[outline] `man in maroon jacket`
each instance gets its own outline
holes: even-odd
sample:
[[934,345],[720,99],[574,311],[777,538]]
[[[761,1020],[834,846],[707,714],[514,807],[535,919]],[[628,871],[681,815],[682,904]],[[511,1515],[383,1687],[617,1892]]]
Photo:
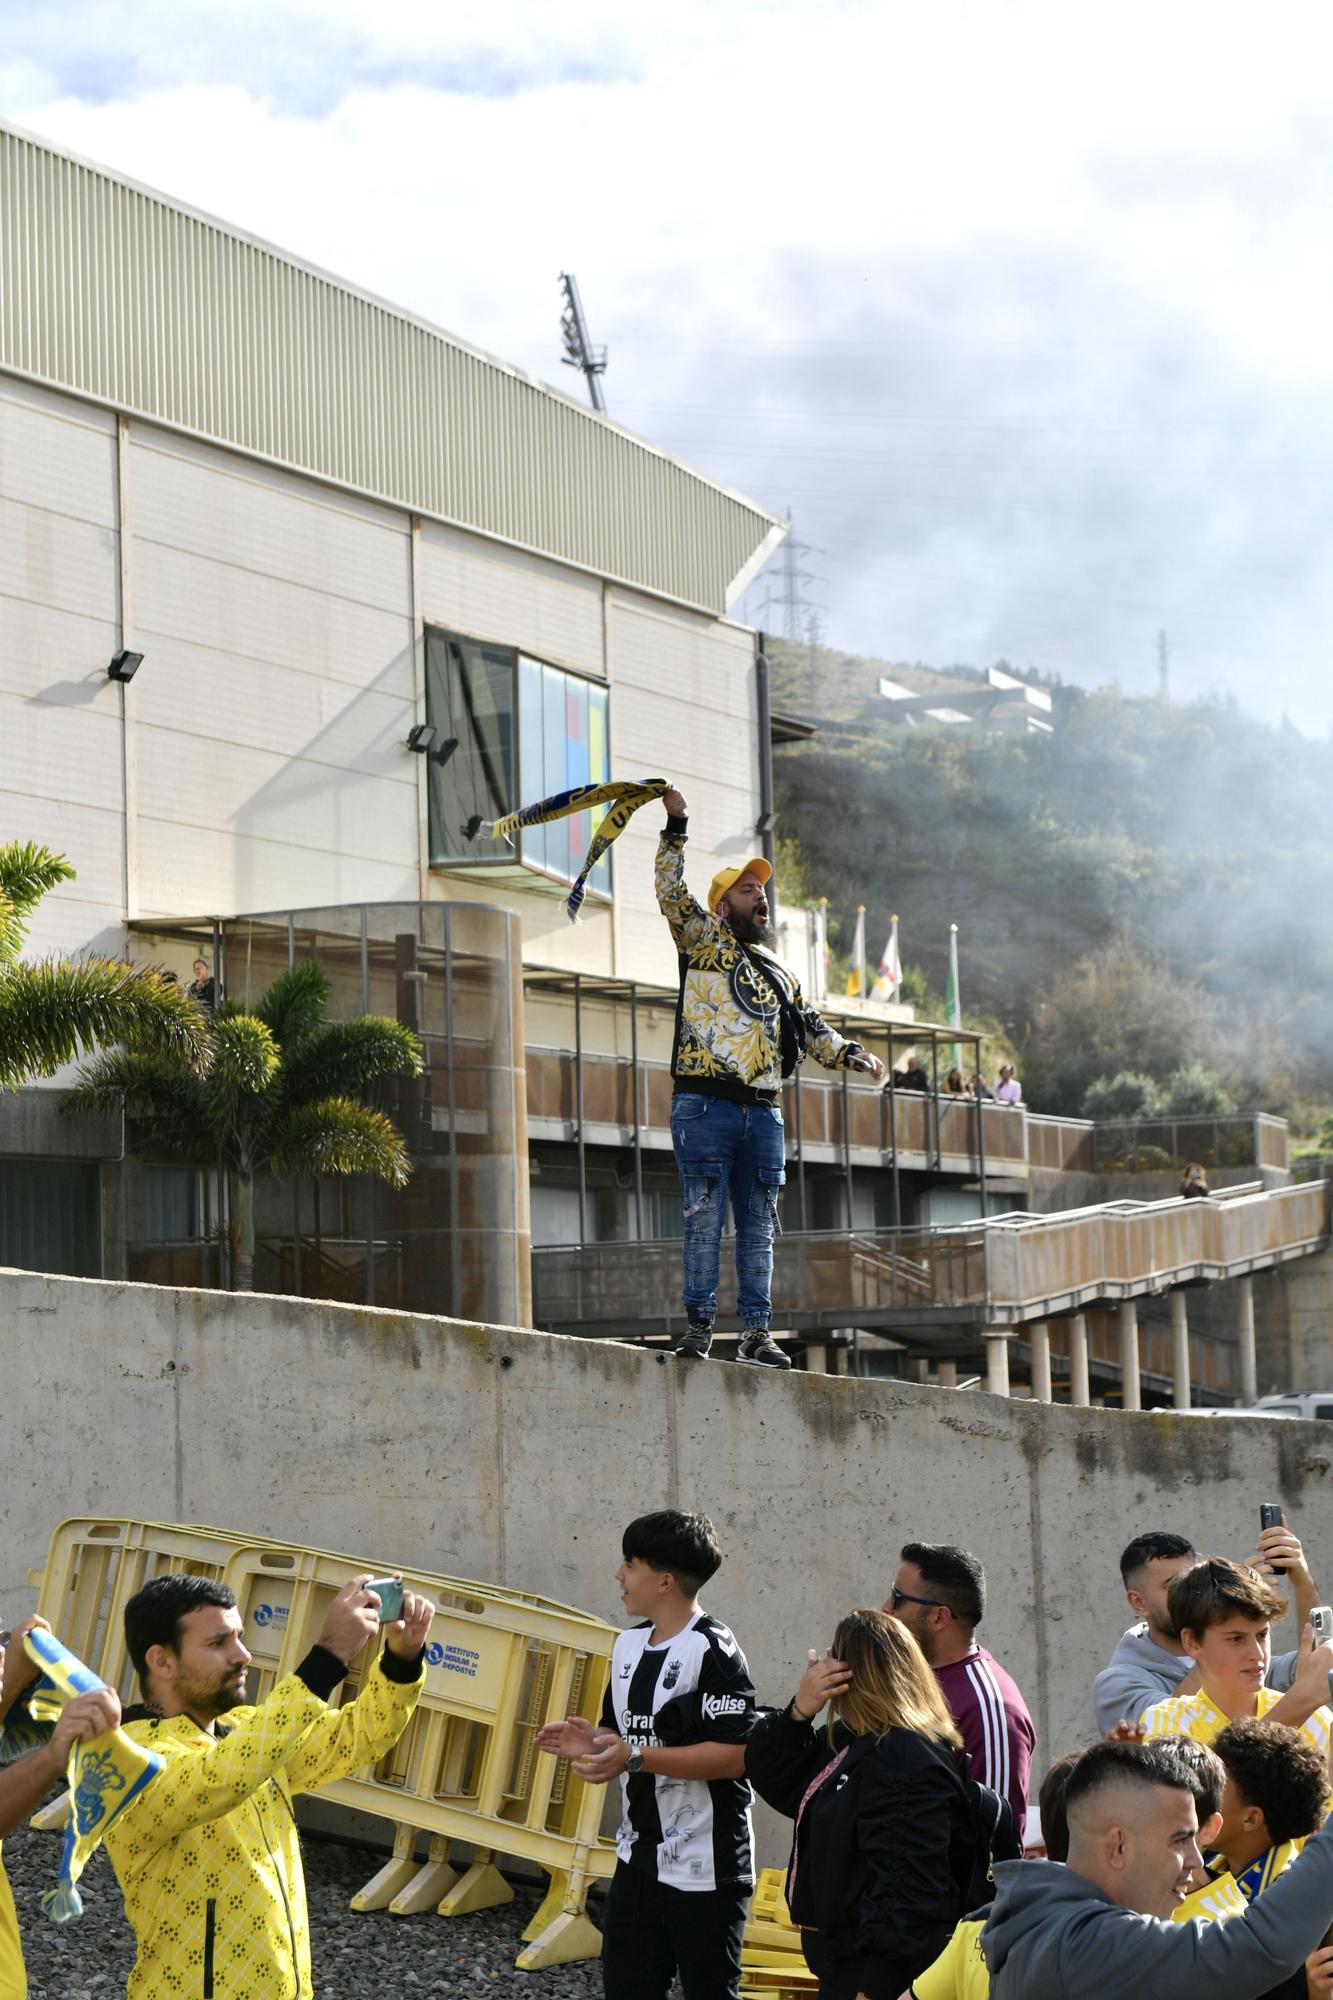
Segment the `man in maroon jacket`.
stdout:
[[894,1585],[882,1608],[910,1629],[930,1663],[961,1732],[971,1761],[969,1774],[1010,1801],[1016,1834],[1022,1836],[1035,1731],[1022,1694],[1010,1676],[974,1637],[985,1610],[985,1577],[981,1563],[970,1553],[954,1546],[912,1542],[903,1547]]

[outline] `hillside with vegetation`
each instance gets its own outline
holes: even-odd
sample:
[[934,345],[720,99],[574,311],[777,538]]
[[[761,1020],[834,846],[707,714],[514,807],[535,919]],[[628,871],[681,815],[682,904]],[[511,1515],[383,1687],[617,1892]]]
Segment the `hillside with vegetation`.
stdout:
[[1116,1105],[1219,1102],[1284,1111],[1317,1126],[1333,1093],[1333,1019],[1328,1002],[1333,963],[1333,745],[1260,724],[1227,700],[1178,703],[1044,683],[1053,697],[1050,735],[985,724],[907,723],[877,691],[879,676],[941,697],[985,678],[972,668],[935,672],[773,642],[774,708],[818,724],[816,736],[774,753],[785,870],[804,894],[828,895],[833,942],[846,953],[857,904],[864,903],[872,969],[896,911],[903,959],[925,998],[944,991],[950,923],[958,923],[962,995],[969,1015],[992,1020],[1018,1054],[1034,1107],[1077,1113],[1094,1086],[1117,1081]]

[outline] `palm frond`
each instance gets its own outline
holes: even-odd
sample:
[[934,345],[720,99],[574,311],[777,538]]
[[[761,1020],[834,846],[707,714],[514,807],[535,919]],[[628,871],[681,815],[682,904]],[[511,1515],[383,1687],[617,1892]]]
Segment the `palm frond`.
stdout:
[[280,1051],[268,1026],[252,1015],[235,1015],[215,1022],[212,1058],[202,1084],[207,1119],[212,1129],[222,1131],[242,1120],[263,1119],[266,1097],[281,1067]]
[[156,970],[139,968],[107,958],[92,957],[74,960],[51,959],[0,965],[0,1088],[13,1088],[37,1076],[48,1076],[97,1044],[121,1042],[174,1056],[196,1073],[205,1063],[213,1034],[205,1011]]
[[26,934],[26,919],[44,895],[60,882],[74,879],[76,872],[65,856],[53,852],[39,843],[0,843],[0,960],[16,957]]
[[331,1097],[290,1110],[274,1133],[267,1164],[277,1176],[366,1173],[395,1186],[404,1186],[411,1174],[411,1163],[404,1140],[388,1117],[344,1097]]
[[321,1028],[325,1021],[331,983],[323,967],[313,960],[303,960],[277,976],[250,1011],[269,1028],[285,1053]]
[[100,1052],[81,1066],[76,1085],[62,1104],[62,1113],[68,1115],[124,1108],[127,1117],[143,1126],[155,1145],[175,1157],[200,1162],[213,1157],[225,1136],[210,1129],[202,1080],[168,1056],[121,1048]]
[[422,1045],[414,1032],[389,1017],[365,1016],[324,1026],[293,1049],[283,1048],[287,1101],[295,1106],[326,1097],[351,1095],[385,1075],[420,1075],[424,1066]]

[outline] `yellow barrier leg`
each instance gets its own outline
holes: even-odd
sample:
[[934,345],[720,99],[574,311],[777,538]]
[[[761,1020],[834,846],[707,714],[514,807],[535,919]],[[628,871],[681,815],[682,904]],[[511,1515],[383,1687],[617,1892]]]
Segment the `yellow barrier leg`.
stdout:
[[419,1872],[414,1853],[417,1829],[400,1823],[396,1831],[392,1857],[350,1900],[350,1909],[360,1912],[378,1910],[389,1907],[395,1897]]
[[514,1899],[514,1891],[494,1865],[493,1851],[478,1849],[472,1865],[438,1904],[438,1914],[448,1917],[472,1913],[506,1904]]
[[430,1839],[429,1859],[391,1901],[389,1908],[393,1915],[409,1915],[435,1909],[460,1879],[448,1859],[448,1837],[436,1835]]
[[[550,1889],[532,1924],[524,1932],[525,1945],[514,1962],[519,1970],[532,1971],[551,1966],[598,1958],[603,1938],[585,1911],[590,1879],[582,1868],[552,1872]],[[557,1893],[562,1900],[556,1908]]]
[[47,1805],[41,1808],[31,1816],[30,1825],[36,1830],[46,1832],[63,1831],[70,1817],[70,1793],[65,1791]]

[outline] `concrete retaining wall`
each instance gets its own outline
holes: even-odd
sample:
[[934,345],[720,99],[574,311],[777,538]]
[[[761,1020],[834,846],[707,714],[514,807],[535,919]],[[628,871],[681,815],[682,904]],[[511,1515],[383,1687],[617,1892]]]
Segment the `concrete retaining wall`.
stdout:
[[208,1522],[542,1591],[615,1619],[619,1528],[635,1514],[667,1503],[706,1510],[717,1524],[728,1558],[706,1601],[739,1633],[764,1698],[785,1699],[809,1645],[826,1645],[843,1610],[884,1599],[902,1542],[912,1538],[963,1542],[984,1559],[991,1596],[982,1636],[1025,1688],[1046,1760],[1089,1734],[1088,1684],[1126,1622],[1115,1559],[1131,1533],[1160,1526],[1191,1534],[1203,1551],[1249,1554],[1262,1500],[1281,1499],[1333,1591],[1333,1433],[1318,1425],[1053,1408],[907,1384],[768,1373],[719,1363],[684,1369],[638,1349],[285,1298],[225,1295],[0,1272],[0,1368],[4,1477],[0,1484],[0,1611],[11,1617],[32,1605],[24,1583],[60,1517],[93,1514]]

